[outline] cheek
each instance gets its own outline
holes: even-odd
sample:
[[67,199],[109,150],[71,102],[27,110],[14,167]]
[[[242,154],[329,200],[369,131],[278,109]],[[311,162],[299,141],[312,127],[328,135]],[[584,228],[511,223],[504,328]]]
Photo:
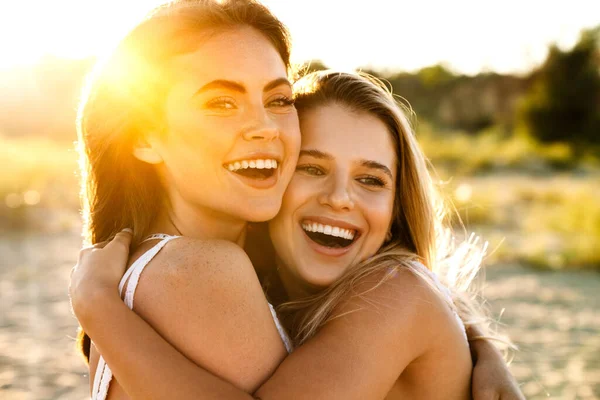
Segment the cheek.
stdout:
[[367,205],[369,210],[365,213],[370,231],[369,245],[375,249],[368,249],[374,254],[384,242],[392,221],[393,213],[393,196],[382,196],[378,198],[371,198]]
[[294,171],[295,171],[299,155],[301,143],[301,135],[296,114],[287,116],[284,120],[284,123],[279,125],[280,138],[284,146],[284,150],[287,161],[284,172],[282,170],[282,178],[289,182],[293,177]]
[[283,116],[282,121],[279,122],[280,127],[279,127],[281,134],[287,145],[290,154],[298,154],[300,149],[301,138],[301,134],[300,130],[298,117],[295,112]]
[[282,208],[281,209],[280,214],[291,218],[294,212],[298,210],[303,205],[307,203],[311,198],[315,197],[313,191],[314,191],[306,178],[298,174],[294,174],[283,196]]
[[310,200],[307,182],[297,175],[294,175],[283,196],[282,205],[279,212],[275,218],[270,221],[269,226],[270,231],[273,242],[276,247],[276,251],[281,254],[283,250],[291,245],[291,235],[295,227],[296,222],[295,217],[297,211]]
[[222,151],[220,150],[228,150],[240,129],[240,122],[239,118],[233,117],[226,117],[210,115],[206,115],[190,106],[182,106],[177,108],[168,110],[167,115],[167,134],[169,138],[173,143],[178,145],[184,153],[198,152],[209,156]]

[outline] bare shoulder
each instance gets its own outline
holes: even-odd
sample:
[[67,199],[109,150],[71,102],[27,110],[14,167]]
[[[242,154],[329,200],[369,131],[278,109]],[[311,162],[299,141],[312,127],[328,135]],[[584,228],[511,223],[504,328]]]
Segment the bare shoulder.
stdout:
[[[379,271],[362,278],[355,285],[351,293],[348,293],[337,312],[344,313],[353,310],[361,310],[373,312],[389,321],[406,321],[406,317],[410,315],[416,318],[430,313],[436,314],[445,310],[447,306],[433,285],[428,282],[427,277],[406,268],[400,268],[392,270]],[[433,315],[427,315],[426,321]]]
[[[401,269],[394,272],[379,271],[358,279],[351,289],[347,289],[328,322],[309,340],[297,349],[284,361],[275,374],[261,389],[257,395],[272,398],[323,399],[335,398],[354,399],[385,398],[402,374],[416,364],[416,369],[429,371],[436,362],[436,357],[426,357],[432,362],[420,363],[426,356],[430,356],[440,334],[449,320],[447,306],[443,300],[423,278],[409,270]],[[416,398],[405,393],[404,389],[402,398]]]
[[248,390],[255,389],[262,380],[269,376],[285,355],[285,350],[272,317],[269,307],[251,263],[243,250],[233,243],[215,240],[198,240],[186,238],[179,238],[169,242],[147,266],[141,277],[135,295],[134,310],[148,322],[168,341],[189,358],[218,375]]
[[166,277],[171,274],[176,276],[191,277],[196,277],[198,272],[208,275],[213,274],[246,273],[252,270],[252,265],[248,257],[242,248],[234,243],[222,240],[202,240],[184,237],[169,241],[155,258],[156,262],[162,264],[162,270]]
[[[380,335],[380,340],[389,341],[392,346],[401,346],[405,357],[417,357],[428,351],[438,338],[454,331],[460,332],[460,327],[450,307],[433,282],[429,280],[427,274],[419,274],[419,269],[399,268],[392,271],[379,271],[359,280],[351,293],[347,293],[346,296],[334,312],[333,319],[352,320],[352,326],[364,326],[364,329]],[[406,347],[407,342],[410,346]]]

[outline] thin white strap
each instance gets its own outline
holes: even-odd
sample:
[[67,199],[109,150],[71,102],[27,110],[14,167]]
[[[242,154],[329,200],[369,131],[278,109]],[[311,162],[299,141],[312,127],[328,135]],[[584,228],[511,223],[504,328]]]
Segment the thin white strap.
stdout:
[[276,312],[273,306],[269,302],[269,307],[274,321],[277,329],[283,342],[288,354],[292,353],[293,349],[293,346],[291,341],[286,331],[281,324],[278,317]]
[[[161,239],[163,240],[157,244],[137,259],[125,273],[119,285],[119,292],[122,296],[123,287],[127,281],[127,288],[124,301],[129,308],[133,309],[134,294],[141,275],[145,267],[164,246],[171,240],[180,237],[161,234],[154,234],[144,240]],[[100,356],[94,379],[92,395],[92,400],[105,400],[107,396],[110,383],[112,379],[112,372],[101,355]]]
[[140,244],[151,240],[162,240],[172,238],[176,238],[181,236],[177,236],[160,233],[156,233],[146,237],[145,239],[140,242]]
[[100,358],[96,368],[95,375],[93,383],[92,395],[92,399],[95,400],[98,398],[97,394],[98,394],[100,387],[101,382],[103,381],[102,376],[105,369],[106,364],[103,358],[101,356]]
[[[134,296],[141,274],[146,266],[163,247],[170,241],[178,237],[175,236],[171,236],[164,239],[143,255],[144,261],[137,265],[131,267],[132,272],[129,274],[130,278],[128,282],[124,300],[126,305],[131,309],[133,309],[133,304]],[[125,282],[123,280],[119,286],[119,293],[122,295],[123,286]]]
[[[141,268],[143,269],[145,265],[151,260],[166,243],[171,240],[181,236],[175,236],[164,234],[159,233],[148,236],[139,244],[152,240],[161,240],[166,241],[162,245],[159,243],[154,247],[149,250],[136,260],[125,273],[119,285],[119,292],[122,296],[123,285],[127,282],[129,278],[136,269],[142,264],[145,264]],[[158,245],[158,250],[154,251]],[[149,253],[153,253],[150,256]]]

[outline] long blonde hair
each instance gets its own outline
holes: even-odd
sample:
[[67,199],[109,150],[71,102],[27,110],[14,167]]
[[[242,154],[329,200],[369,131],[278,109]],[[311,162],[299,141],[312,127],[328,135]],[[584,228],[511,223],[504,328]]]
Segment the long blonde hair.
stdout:
[[[405,268],[422,277],[458,314],[466,325],[477,324],[487,339],[499,337],[490,328],[489,319],[471,285],[485,253],[485,246],[480,246],[473,237],[461,243],[455,243],[453,234],[446,222],[444,204],[435,187],[427,168],[427,162],[417,142],[408,118],[390,91],[380,80],[366,74],[329,71],[319,71],[306,75],[295,83],[296,106],[300,117],[307,111],[327,104],[336,103],[357,112],[366,112],[378,118],[386,125],[393,140],[398,161],[397,166],[396,194],[391,232],[391,236],[375,255],[349,268],[331,285],[322,291],[310,297],[281,304],[277,309],[290,333],[295,345],[300,345],[309,339],[332,318],[334,310],[345,297],[363,294],[355,291],[357,284],[366,277],[383,273],[380,285],[398,269]],[[420,263],[435,273],[452,292],[451,300],[440,292],[431,275],[426,273],[415,263]]]
[[[132,154],[133,146],[149,132],[160,131],[163,125],[163,103],[170,87],[171,78],[177,73],[172,66],[173,57],[195,51],[205,36],[224,30],[246,27],[254,28],[270,41],[279,54],[286,67],[290,69],[290,41],[287,29],[267,8],[253,0],[176,0],[157,8],[144,20],[126,35],[107,59],[100,62],[91,75],[82,96],[77,123],[82,181],[82,195],[84,226],[84,236],[89,243],[97,243],[107,240],[126,227],[134,230],[134,246],[148,233],[152,222],[165,204],[166,197],[155,169],[150,165],[136,159]],[[90,338],[80,330],[77,343],[85,358],[89,358]]]

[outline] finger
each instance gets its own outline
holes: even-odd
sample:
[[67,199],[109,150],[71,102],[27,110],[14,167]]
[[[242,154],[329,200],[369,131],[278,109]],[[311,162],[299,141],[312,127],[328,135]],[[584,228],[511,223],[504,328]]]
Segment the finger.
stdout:
[[118,246],[122,246],[126,249],[129,249],[131,242],[133,234],[131,229],[127,228],[116,234],[114,238],[110,242],[103,247],[107,249],[112,248]]
[[92,248],[96,249],[100,249],[105,247],[105,246],[111,241],[108,240],[104,241],[97,243],[92,246]]
[[99,242],[88,246],[82,247],[81,252],[85,251],[89,251],[95,249],[106,247],[104,246],[110,242],[107,240],[105,241]]

